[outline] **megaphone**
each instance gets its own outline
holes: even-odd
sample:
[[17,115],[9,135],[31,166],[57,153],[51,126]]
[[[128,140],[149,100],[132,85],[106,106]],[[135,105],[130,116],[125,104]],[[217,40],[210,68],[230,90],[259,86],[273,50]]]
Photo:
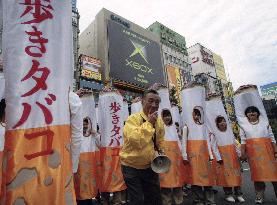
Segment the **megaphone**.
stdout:
[[156,152],[156,154],[154,155],[156,155],[151,164],[151,167],[154,172],[159,174],[161,173],[165,173],[169,171],[171,165],[171,161],[166,155],[160,154]]

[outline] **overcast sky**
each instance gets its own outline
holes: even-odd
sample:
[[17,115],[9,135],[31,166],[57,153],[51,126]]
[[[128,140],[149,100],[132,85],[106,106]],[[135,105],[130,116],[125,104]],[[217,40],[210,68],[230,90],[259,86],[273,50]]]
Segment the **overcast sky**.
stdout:
[[145,28],[154,22],[158,21],[182,35],[185,36],[188,47],[198,42],[218,54],[222,56],[227,71],[235,89],[244,84],[255,84],[259,86],[265,84],[277,81],[277,0],[78,0],[77,6],[81,16],[80,21],[80,28],[81,32],[92,22],[95,16],[103,7]]

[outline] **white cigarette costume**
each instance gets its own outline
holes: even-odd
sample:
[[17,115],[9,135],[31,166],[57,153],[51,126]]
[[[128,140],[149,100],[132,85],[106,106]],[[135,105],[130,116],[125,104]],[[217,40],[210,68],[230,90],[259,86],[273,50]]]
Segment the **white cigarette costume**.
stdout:
[[[249,163],[251,172],[251,179],[254,181],[260,181],[264,182],[269,181],[277,181],[277,163],[274,157],[274,152],[273,148],[272,143],[276,143],[274,136],[270,127],[266,112],[263,105],[256,86],[244,86],[236,92],[234,100],[235,106],[235,110],[240,128],[241,145],[245,144]],[[245,114],[246,109],[251,106],[254,106],[259,110],[260,114],[259,118],[257,122],[252,124],[248,120]]]
[[122,110],[123,108],[123,98],[120,93],[115,90],[108,91],[103,91],[100,93],[98,107],[99,116],[98,117],[99,129],[101,137],[100,159],[102,164],[101,171],[102,179],[100,189],[101,192],[116,192],[124,190],[126,188],[121,171],[119,152],[121,148],[123,141],[123,134],[124,114]]
[[[184,166],[181,151],[181,145],[173,118],[172,119],[172,124],[168,126],[164,125],[165,133],[165,137],[164,146],[165,154],[170,158],[171,162],[171,166],[169,172],[168,172],[164,174],[160,174],[160,186],[163,188],[173,188],[182,187],[184,184],[184,171]],[[159,106],[159,110],[160,114],[165,110],[166,110],[170,111],[172,116],[170,101],[169,100],[169,92],[167,88],[162,88],[158,90],[158,91],[161,101]]]
[[[79,163],[77,175],[75,175],[75,187],[76,199],[81,200],[90,199],[96,197],[98,193],[99,176],[98,169],[97,165],[99,157],[99,148],[98,150],[99,142],[99,136],[96,132],[96,112],[94,99],[93,95],[88,95],[81,98],[82,104],[82,119],[87,119],[89,124],[88,129],[86,134],[82,136],[82,141],[80,153]],[[93,133],[90,132],[93,131]]]
[[177,122],[181,128],[181,117],[179,112],[179,108],[175,105],[171,107],[171,111],[174,123],[175,122],[176,123]]
[[[223,160],[223,164],[216,164],[216,180],[218,186],[229,187],[235,187],[241,185],[241,181],[240,166],[237,153],[236,154],[235,140],[228,117],[226,113],[222,102],[220,96],[216,96],[218,97],[213,97],[206,101],[206,109],[207,123],[208,129],[210,133],[211,146],[214,154],[216,158],[216,161]],[[220,131],[216,123],[217,117],[223,117],[227,123],[227,127],[226,131]]]
[[122,109],[123,113],[123,121],[126,121],[129,115],[129,112],[127,100],[126,102],[124,99],[123,104],[123,111]]
[[[186,179],[189,184],[201,186],[211,186],[215,184],[214,175],[209,159],[213,158],[210,147],[206,125],[205,112],[205,88],[197,84],[193,85],[181,91],[182,105],[182,120],[184,124],[182,146],[182,154],[184,158],[188,157],[189,164],[187,166],[189,173],[188,179]],[[194,120],[196,113],[200,114],[200,119]]]
[[78,168],[79,159],[81,146],[82,140],[83,127],[82,110],[82,103],[78,95],[73,92],[70,92],[69,95],[70,116],[71,134],[71,143],[70,147],[72,160],[72,169],[73,173],[76,173]]
[[134,100],[133,101],[131,105],[131,114],[133,114],[141,111],[142,110],[142,106],[141,99],[137,98]]

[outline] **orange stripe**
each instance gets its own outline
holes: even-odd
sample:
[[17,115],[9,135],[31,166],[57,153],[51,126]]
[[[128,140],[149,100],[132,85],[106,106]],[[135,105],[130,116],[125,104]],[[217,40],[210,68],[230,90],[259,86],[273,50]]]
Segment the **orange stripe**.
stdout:
[[216,176],[218,186],[230,187],[241,186],[241,176],[239,160],[237,156],[236,150],[234,145],[229,145],[225,146],[219,146],[219,151],[223,161],[223,164],[221,165],[216,162],[216,170],[217,178]]
[[263,182],[270,181],[277,181],[277,163],[274,157],[274,153],[272,145],[271,139],[267,138],[253,138],[255,139],[250,139],[246,140],[246,151],[248,156],[251,174],[251,179],[254,181],[265,181]]
[[126,189],[121,170],[121,167],[119,154],[120,148],[118,147],[113,148],[111,147],[105,147],[100,149],[101,163],[101,177],[102,179],[100,188],[101,192],[116,192],[121,191]]
[[[5,187],[6,191],[6,205],[14,204],[17,198],[23,198],[26,204],[41,204],[42,202],[45,204],[66,204],[66,201],[72,202],[72,205],[76,203],[74,191],[70,151],[70,126],[69,125],[53,126],[41,128],[36,128],[21,130],[7,131],[5,143],[4,161],[7,161],[7,166],[3,167],[6,185]],[[53,134],[53,140],[50,145],[47,135],[35,137],[31,139],[26,139],[26,134],[37,133],[48,133],[49,129]],[[53,154],[49,155],[43,151],[52,149]],[[33,156],[34,158],[26,158],[26,155]]]
[[91,199],[97,196],[98,192],[97,163],[96,152],[88,152],[86,153],[81,153],[80,155],[79,162],[78,171],[75,175],[74,180],[75,189],[76,197],[79,200]]
[[165,153],[169,158],[171,161],[171,166],[169,172],[164,174],[160,174],[160,186],[163,188],[169,188],[182,187],[184,184],[184,166],[180,149],[179,148],[178,143],[175,141],[165,141],[164,143],[164,147]]
[[2,169],[3,157],[3,153],[4,152],[0,151],[0,198],[2,198]]
[[187,166],[189,171],[188,176],[188,183],[193,185],[206,186],[211,186],[215,185],[215,174],[213,171],[211,163],[209,161],[209,154],[208,150],[207,141],[203,140],[188,140],[187,146],[187,150],[189,159],[189,165]]

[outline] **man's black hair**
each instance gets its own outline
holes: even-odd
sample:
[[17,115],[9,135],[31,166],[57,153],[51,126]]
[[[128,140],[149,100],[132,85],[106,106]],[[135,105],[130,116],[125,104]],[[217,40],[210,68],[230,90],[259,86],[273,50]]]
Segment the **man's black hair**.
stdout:
[[150,93],[154,94],[159,95],[157,91],[153,89],[148,89],[150,90],[145,90],[143,94],[142,98],[146,97],[146,95]]
[[260,112],[258,108],[254,106],[252,106],[248,107],[245,111],[245,115],[246,117],[248,113],[253,112],[257,112],[259,118],[260,114]]
[[0,119],[2,119],[4,115],[6,106],[5,99],[2,99],[0,103]]

